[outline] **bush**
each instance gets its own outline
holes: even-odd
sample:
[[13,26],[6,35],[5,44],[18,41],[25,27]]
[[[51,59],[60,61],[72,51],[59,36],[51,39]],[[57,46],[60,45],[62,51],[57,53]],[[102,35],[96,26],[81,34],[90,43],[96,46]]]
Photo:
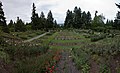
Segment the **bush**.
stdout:
[[0,46],[4,46],[4,47],[8,45],[5,41],[3,37],[0,37]]
[[106,38],[106,35],[105,34],[101,34],[99,35],[95,35],[91,36],[91,41],[94,42],[95,42],[102,39]]
[[102,32],[106,31],[106,28],[104,27],[97,27],[92,29],[97,32]]

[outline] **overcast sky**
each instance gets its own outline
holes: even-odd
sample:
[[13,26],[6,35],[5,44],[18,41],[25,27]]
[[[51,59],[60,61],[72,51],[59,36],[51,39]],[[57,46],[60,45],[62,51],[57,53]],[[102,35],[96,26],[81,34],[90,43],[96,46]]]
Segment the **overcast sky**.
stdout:
[[53,14],[53,16],[57,21],[59,23],[63,23],[66,15],[66,12],[68,9],[73,10],[75,6],[76,6],[80,7],[82,11],[90,11],[92,15],[93,18],[94,16],[94,14],[96,10],[97,10],[99,14],[102,14],[102,12],[104,16],[109,19],[114,19],[114,17],[115,17],[118,10],[119,10],[115,5],[115,3],[120,3],[120,0],[1,0],[3,4],[3,8],[5,13],[5,16],[8,23],[10,19],[11,21],[11,19],[15,21],[18,16],[24,21],[26,22],[30,22],[31,13],[32,7],[32,3],[34,2],[37,8],[36,7],[37,13],[39,13],[40,14],[42,10],[44,12],[46,17],[47,17],[47,12],[48,14],[49,10],[51,10]]

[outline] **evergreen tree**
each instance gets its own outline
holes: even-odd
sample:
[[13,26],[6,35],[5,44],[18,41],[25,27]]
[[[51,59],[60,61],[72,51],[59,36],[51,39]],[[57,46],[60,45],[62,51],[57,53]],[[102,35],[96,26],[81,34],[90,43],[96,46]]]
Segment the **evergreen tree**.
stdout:
[[7,32],[8,34],[9,31],[7,26],[6,21],[5,19],[6,19],[4,15],[4,14],[3,10],[2,5],[3,7],[2,2],[0,2],[0,28],[3,32]]
[[109,20],[107,19],[105,26],[110,29],[113,29],[111,28],[115,25],[114,24],[113,20]]
[[[120,29],[120,11],[118,11],[118,13],[116,15],[116,20],[115,18],[114,23],[113,27],[117,29]],[[116,4],[116,5],[120,10],[120,4]]]
[[40,28],[44,29],[45,28],[46,28],[45,24],[46,26],[46,20],[45,16],[43,12],[41,12],[40,18],[39,23],[40,21]]
[[20,20],[18,16],[17,19],[17,20],[15,24],[15,31],[18,32],[22,32],[26,31],[25,25],[23,21],[21,19]]
[[69,28],[73,27],[73,15],[72,11],[68,10],[67,13],[64,24],[64,27]]
[[33,30],[37,30],[39,25],[39,17],[37,13],[36,12],[36,8],[34,2],[33,4],[32,15],[31,20],[32,28]]
[[86,20],[86,28],[90,28],[91,26],[91,22],[92,20],[91,15],[91,14],[88,10]]
[[73,23],[74,23],[73,27],[76,28],[81,28],[82,27],[81,14],[81,9],[76,7],[75,6],[74,10]]
[[113,26],[114,24],[113,20],[108,20],[107,18],[106,25],[107,26]]
[[13,32],[15,31],[15,25],[13,21],[11,19],[10,22],[8,25],[9,30]]
[[47,17],[47,28],[53,28],[53,27],[54,21],[53,23],[54,20],[51,10],[50,10]]
[[58,28],[58,25],[56,19],[54,22],[54,28]]
[[13,27],[14,25],[13,21],[11,19],[10,22],[8,25],[9,28]]
[[105,17],[102,15],[97,15],[98,11],[96,11],[95,14],[95,16],[92,22],[92,27],[94,28],[95,27],[99,27],[100,25],[100,27],[104,26],[104,21]]
[[85,28],[87,23],[87,15],[85,11],[82,13],[82,28]]

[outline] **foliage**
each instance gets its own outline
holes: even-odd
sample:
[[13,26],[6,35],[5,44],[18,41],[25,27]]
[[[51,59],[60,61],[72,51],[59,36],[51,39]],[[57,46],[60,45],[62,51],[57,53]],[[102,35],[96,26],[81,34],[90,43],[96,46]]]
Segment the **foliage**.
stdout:
[[98,34],[100,35],[95,35],[91,36],[91,41],[93,42],[106,38],[106,35],[104,34]]
[[74,8],[73,19],[73,27],[76,28],[81,28],[82,26],[82,17],[80,17],[84,15],[81,13],[81,8],[74,7],[76,8]]
[[90,28],[91,24],[91,15],[89,11],[87,12],[89,13],[84,12],[86,11],[82,12],[80,6],[79,8],[75,7],[73,12],[69,10],[67,12],[64,24],[64,27],[69,28],[78,28],[76,29],[81,28]]
[[8,34],[9,30],[6,22],[6,19],[4,15],[4,12],[2,7],[2,5],[3,7],[2,2],[0,2],[0,27],[2,27],[2,31],[5,32],[7,32]]
[[24,23],[21,19],[20,20],[18,16],[17,19],[17,20],[15,24],[15,31],[18,32],[22,32],[26,31],[26,28]]
[[72,11],[68,10],[67,13],[66,18],[64,23],[64,27],[65,27],[69,28],[74,26],[72,26],[73,22],[73,19],[72,21],[73,17]]
[[98,11],[96,11],[95,14],[95,16],[92,22],[92,28],[99,27],[97,26],[103,27],[104,25],[104,21],[105,17],[102,15],[97,15]]
[[36,27],[38,26],[36,26],[38,22],[37,23],[38,15],[36,12],[35,7],[36,9],[34,2],[33,4],[32,15],[31,20],[32,28],[33,30],[38,29]]
[[[116,13],[116,18],[115,18],[113,27],[116,29],[120,29],[120,11],[118,11],[117,15]],[[115,5],[120,9],[120,5],[118,4]]]
[[100,73],[111,73],[110,70],[107,65],[104,64],[104,65],[100,67]]
[[8,25],[10,31],[13,32],[15,31],[15,25],[11,19],[10,22]]

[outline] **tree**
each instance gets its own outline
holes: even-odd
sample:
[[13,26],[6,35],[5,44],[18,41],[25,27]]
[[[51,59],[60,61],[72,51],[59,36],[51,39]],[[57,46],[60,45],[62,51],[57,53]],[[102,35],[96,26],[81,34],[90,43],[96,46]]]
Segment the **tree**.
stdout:
[[13,21],[11,19],[10,22],[8,25],[9,30],[13,32],[14,30],[15,32],[15,25]]
[[[120,29],[120,11],[118,11],[118,13],[116,15],[116,20],[115,18],[114,23],[113,27],[117,29]],[[120,4],[116,4],[116,5],[120,10]]]
[[2,5],[3,7],[2,2],[0,2],[0,27],[3,32],[7,32],[8,33],[9,32],[6,22],[5,18],[6,19],[4,15],[4,12],[2,7]]
[[81,28],[82,27],[81,14],[81,8],[74,7],[76,8],[74,8],[74,12],[73,15],[74,13],[73,19],[73,23],[74,23],[73,27],[76,28]]
[[54,28],[58,28],[59,27],[56,20],[54,22]]
[[104,22],[105,18],[101,13],[101,15],[97,15],[98,11],[96,11],[95,14],[95,16],[92,22],[92,27],[94,28],[95,27],[99,27],[100,25],[100,27],[104,26]]
[[54,21],[53,23],[54,20],[51,10],[48,12],[47,19],[47,26],[46,24],[47,28],[53,28]]
[[108,18],[105,25],[107,27],[105,28],[112,29],[114,25],[114,21],[112,20],[108,20]]
[[26,31],[25,25],[23,21],[21,19],[20,20],[18,16],[17,19],[17,20],[15,24],[15,31],[18,32],[22,32]]
[[68,10],[67,13],[64,24],[64,27],[69,28],[73,27],[73,15],[72,11]]
[[115,3],[118,8],[120,8],[120,5]]
[[39,17],[37,13],[36,12],[36,8],[34,2],[33,4],[32,15],[31,20],[32,28],[33,30],[37,30],[38,29],[39,21]]
[[85,28],[87,23],[87,15],[85,11],[82,13],[82,20],[81,18],[82,22],[82,28]]
[[46,28],[45,24],[46,26],[46,20],[45,16],[43,12],[41,12],[39,23],[40,23],[40,27],[41,29],[44,28],[42,29]]
[[28,23],[28,22],[24,25],[26,26],[26,30],[31,30],[31,23]]
[[91,14],[88,10],[86,20],[86,28],[90,28],[91,26],[91,22],[92,20],[91,15]]
[[114,24],[113,20],[108,20],[107,18],[106,25],[107,26],[113,26]]
[[14,25],[13,21],[11,19],[10,22],[8,25],[9,28],[13,27]]

